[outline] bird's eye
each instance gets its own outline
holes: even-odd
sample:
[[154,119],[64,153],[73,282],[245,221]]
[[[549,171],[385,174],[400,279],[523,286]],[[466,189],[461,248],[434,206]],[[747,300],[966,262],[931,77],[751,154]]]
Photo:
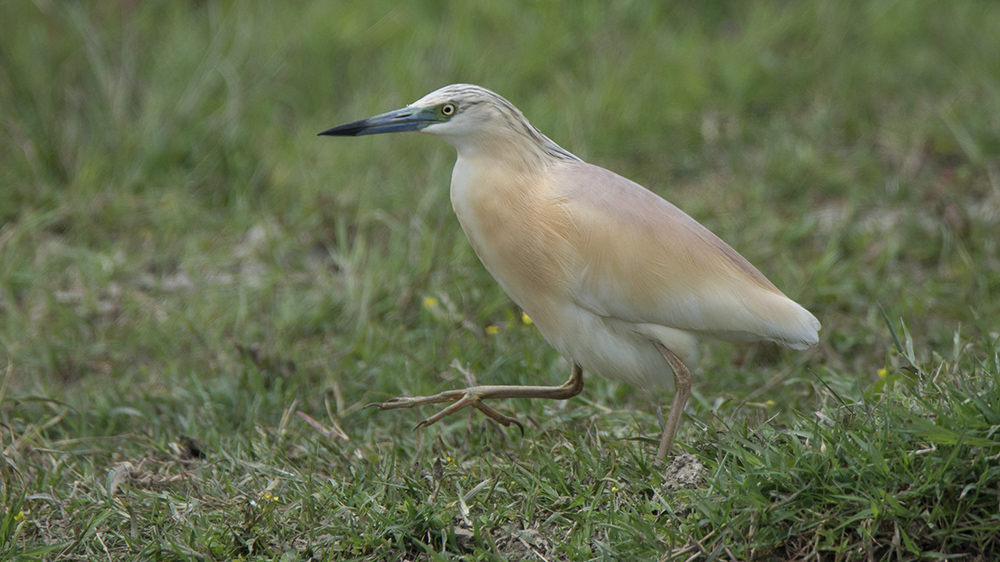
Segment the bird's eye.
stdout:
[[445,116],[452,116],[456,111],[456,106],[451,103],[447,103],[441,107],[441,113]]

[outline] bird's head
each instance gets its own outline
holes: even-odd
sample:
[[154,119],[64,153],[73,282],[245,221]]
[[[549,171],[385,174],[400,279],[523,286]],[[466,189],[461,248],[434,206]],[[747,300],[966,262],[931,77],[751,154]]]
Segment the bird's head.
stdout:
[[493,146],[522,144],[553,156],[576,159],[576,157],[563,150],[533,127],[516,107],[499,95],[479,86],[467,84],[453,84],[434,91],[406,107],[369,118],[335,127],[321,132],[320,136],[357,136],[392,132],[415,131],[440,137],[455,146],[461,154],[466,147],[472,149],[488,144]]
[[320,133],[321,136],[357,136],[392,132],[415,131],[446,137],[486,128],[498,117],[501,110],[505,108],[512,110],[523,119],[519,111],[497,94],[478,86],[463,84],[454,84],[434,91],[406,107],[329,129]]

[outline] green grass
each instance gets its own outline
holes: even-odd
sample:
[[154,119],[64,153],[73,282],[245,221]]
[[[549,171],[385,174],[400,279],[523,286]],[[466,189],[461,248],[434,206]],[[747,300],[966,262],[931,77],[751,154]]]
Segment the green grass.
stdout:
[[[597,3],[460,3],[60,2],[0,2],[0,560],[507,560],[992,560],[1000,556],[1000,69],[999,7],[989,3],[809,2]],[[705,468],[700,479],[678,488],[673,468],[654,462],[658,406],[670,399],[588,376],[584,394],[565,403],[513,400],[496,406],[526,422],[526,435],[496,427],[478,413],[458,415],[416,433],[411,427],[433,410],[376,412],[362,407],[373,400],[464,387],[470,377],[493,384],[560,383],[569,370],[478,263],[449,207],[447,188],[454,150],[435,139],[399,135],[350,140],[314,137],[324,128],[401,106],[453,81],[478,83],[506,96],[552,139],[582,157],[647,185],[711,228],[823,322],[820,346],[802,354],[771,347],[706,343],[678,446],[685,462]]]

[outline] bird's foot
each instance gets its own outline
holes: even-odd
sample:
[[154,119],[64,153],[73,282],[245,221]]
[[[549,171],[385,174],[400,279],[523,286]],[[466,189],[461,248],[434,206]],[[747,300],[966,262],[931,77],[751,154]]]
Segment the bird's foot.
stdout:
[[523,436],[525,427],[516,419],[505,415],[486,405],[482,400],[490,396],[481,396],[479,390],[484,387],[471,387],[463,390],[446,391],[433,396],[419,397],[400,397],[379,403],[369,403],[366,407],[376,407],[380,410],[410,408],[422,405],[446,402],[450,401],[454,403],[432,416],[425,419],[417,424],[414,430],[431,425],[452,414],[467,407],[473,407],[503,426],[517,425]]

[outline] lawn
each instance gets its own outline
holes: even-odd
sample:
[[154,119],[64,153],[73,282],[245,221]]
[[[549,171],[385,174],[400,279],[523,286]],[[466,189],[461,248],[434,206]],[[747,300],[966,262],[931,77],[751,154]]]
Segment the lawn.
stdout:
[[[929,560],[996,561],[1000,554],[1000,33],[1000,4],[985,2],[524,2],[99,2],[35,0],[0,5],[0,560]],[[515,399],[493,405],[525,423],[525,433],[497,426],[477,412],[462,413],[415,432],[411,428],[434,408],[379,412],[364,405],[404,394],[425,395],[471,384],[560,384],[570,369],[481,266],[450,208],[447,191],[455,149],[418,134],[337,139],[315,136],[326,128],[404,106],[444,84],[478,83],[507,97],[540,129],[567,150],[651,188],[714,231],[823,322],[819,345],[807,351],[705,341],[673,460],[657,462],[658,406],[668,406],[671,392],[649,393],[587,374],[584,394],[565,403]]]

